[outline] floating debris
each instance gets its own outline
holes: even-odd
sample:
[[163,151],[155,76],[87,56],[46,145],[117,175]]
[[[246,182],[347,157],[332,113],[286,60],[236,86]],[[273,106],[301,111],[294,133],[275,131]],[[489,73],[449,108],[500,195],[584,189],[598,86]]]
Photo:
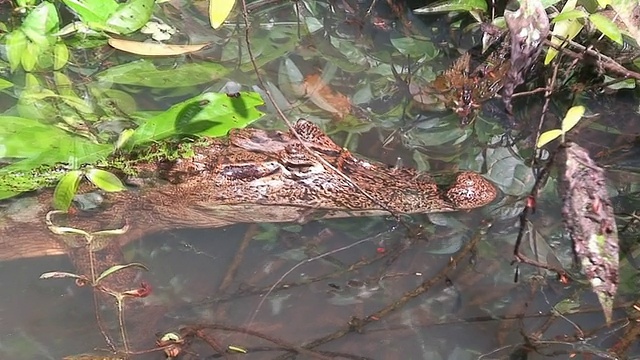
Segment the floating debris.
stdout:
[[607,324],[611,321],[612,304],[619,282],[618,268],[619,264],[619,249],[617,231],[613,210],[607,191],[604,170],[593,161],[585,149],[574,143],[569,142],[563,145],[556,155],[561,172],[560,181],[560,190],[563,200],[562,214],[568,230],[573,241],[574,253],[599,300],[603,309]]

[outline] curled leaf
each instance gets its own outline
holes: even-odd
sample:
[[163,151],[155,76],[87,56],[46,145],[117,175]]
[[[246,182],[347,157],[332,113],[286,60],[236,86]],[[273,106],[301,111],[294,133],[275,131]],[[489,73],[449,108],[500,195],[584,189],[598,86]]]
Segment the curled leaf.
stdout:
[[124,269],[134,267],[143,269],[148,271],[148,268],[144,265],[140,263],[130,263],[128,264],[114,265],[102,272],[97,278],[95,282],[98,283],[103,280],[107,277],[115,273]]

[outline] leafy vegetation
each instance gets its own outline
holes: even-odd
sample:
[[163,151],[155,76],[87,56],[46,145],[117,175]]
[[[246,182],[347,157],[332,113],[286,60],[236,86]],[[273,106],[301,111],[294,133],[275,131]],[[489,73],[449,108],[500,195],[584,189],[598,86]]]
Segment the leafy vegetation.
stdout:
[[[162,61],[142,59],[115,64],[88,76],[96,81],[86,84],[87,74],[75,65],[82,52],[83,41],[93,39],[89,46],[106,45],[110,34],[126,35],[141,29],[150,19],[155,6],[154,0],[132,0],[125,3],[97,0],[80,2],[71,0],[63,2],[66,7],[58,7],[48,1],[20,1],[14,13],[20,14],[2,38],[11,72],[11,79],[2,79],[4,89],[15,88],[11,94],[16,101],[0,117],[0,158],[6,165],[0,169],[0,200],[20,193],[54,185],[60,180],[55,192],[54,204],[60,209],[67,209],[81,180],[86,178],[104,191],[119,191],[125,188],[115,177],[90,165],[110,166],[105,161],[118,149],[132,149],[177,136],[224,136],[231,128],[242,128],[263,115],[256,107],[264,104],[258,93],[242,92],[235,96],[210,92],[184,99],[161,112],[140,110],[132,96],[121,89],[122,85],[158,89],[185,89],[209,83],[227,74],[230,68],[217,62],[186,63],[166,68]],[[61,25],[61,11],[75,13],[77,21]]]
[[[393,323],[392,313],[400,313],[406,333],[415,332],[418,346],[391,334],[387,342],[371,341],[371,333],[352,339],[361,352],[347,357],[374,355],[436,359],[499,356],[525,359],[532,350],[543,356],[638,356],[632,344],[639,334],[636,309],[628,305],[637,300],[638,287],[636,266],[639,194],[637,156],[638,52],[639,28],[633,17],[638,2],[627,0],[524,0],[506,9],[484,0],[443,0],[413,12],[427,17],[408,16],[406,8],[381,9],[390,2],[372,2],[305,0],[294,2],[249,2],[244,10],[236,0],[197,2],[178,8],[167,2],[82,0],[57,2],[18,0],[16,9],[0,2],[12,17],[2,20],[3,71],[0,86],[5,96],[0,115],[0,198],[57,184],[56,207],[66,209],[80,181],[89,181],[106,191],[120,190],[122,185],[103,169],[112,166],[127,172],[131,152],[144,159],[189,157],[188,145],[177,150],[172,144],[184,137],[219,136],[260,118],[262,98],[272,98],[265,108],[274,114],[276,105],[289,118],[308,117],[349,150],[394,163],[397,153],[389,154],[389,147],[403,147],[402,158],[424,171],[448,172],[463,168],[484,172],[502,191],[504,199],[479,214],[433,215],[427,225],[422,218],[402,220],[404,225],[426,231],[429,242],[410,242],[404,234],[386,232],[390,226],[381,218],[322,223],[330,230],[316,234],[316,227],[265,225],[245,238],[264,240],[256,258],[238,249],[239,262],[247,254],[244,271],[229,270],[230,279],[253,288],[220,288],[207,295],[207,301],[226,301],[255,294],[272,303],[272,310],[327,314],[314,320],[336,333],[304,342],[316,345],[383,320]],[[616,218],[603,216],[609,199],[591,188],[593,201],[573,209],[590,220],[583,245],[582,272],[573,267],[574,259],[566,226],[560,222],[558,186],[567,176],[546,165],[540,146],[556,154],[556,148],[570,149],[572,141],[587,147],[597,166],[573,154],[578,175],[605,167]],[[520,85],[514,85],[512,114],[507,114],[498,100],[500,80],[510,77],[509,65],[497,56],[479,66],[459,60],[461,54],[479,53],[481,29],[501,34],[515,24],[529,36],[522,44],[536,49]],[[321,264],[273,285],[243,274],[258,274],[285,262],[302,264],[312,259],[325,259],[332,269],[323,273]],[[98,289],[117,274],[139,266],[114,264],[92,276],[62,272],[44,276],[76,278]],[[518,266],[519,283],[514,285],[513,246],[520,234],[524,251],[537,267]],[[294,297],[265,296],[282,289],[304,289],[313,282],[313,301],[290,303]],[[440,329],[451,325],[483,340],[470,344],[437,330],[424,337],[432,323]],[[334,307],[365,303],[353,312],[372,311],[343,324]],[[613,235],[610,221],[617,222],[624,256],[619,259],[607,238]],[[466,109],[460,110],[459,86],[479,85]],[[347,255],[334,258],[331,248],[344,249],[344,234],[360,239]],[[603,284],[599,267],[614,268],[620,275],[619,284]],[[602,311],[592,304],[590,287],[595,290],[613,327],[603,330]],[[188,293],[179,280],[175,296],[194,304],[200,288]],[[442,75],[453,61],[460,64],[458,78]],[[478,215],[495,226],[479,229],[469,218]],[[285,318],[284,329],[300,321],[296,313],[287,312]],[[231,245],[215,245],[205,253],[219,255]],[[177,263],[175,252],[153,270]],[[256,126],[282,127],[270,116]],[[189,263],[203,252],[190,245]],[[420,294],[420,309],[404,303]],[[326,293],[331,307],[323,308],[318,293]],[[463,126],[458,115],[470,109],[469,121]],[[79,236],[96,235],[86,230],[66,228]],[[551,181],[536,182],[538,173],[551,174]],[[481,314],[462,324],[453,315],[465,320],[470,312]],[[555,328],[565,329],[562,340],[555,336]],[[527,324],[514,331],[515,318]],[[206,329],[196,328],[191,335],[200,337]],[[131,296],[144,294],[144,288],[131,290]],[[186,333],[165,340],[183,341]],[[287,347],[285,339],[278,339],[277,348]],[[149,251],[149,262],[162,250]],[[224,86],[229,78],[242,85]],[[505,346],[493,350],[497,338]],[[312,231],[307,242],[297,239]],[[273,249],[282,249],[282,254],[270,256]],[[463,313],[446,305],[463,306]],[[210,276],[225,272],[215,267]],[[581,189],[572,182],[567,190]]]

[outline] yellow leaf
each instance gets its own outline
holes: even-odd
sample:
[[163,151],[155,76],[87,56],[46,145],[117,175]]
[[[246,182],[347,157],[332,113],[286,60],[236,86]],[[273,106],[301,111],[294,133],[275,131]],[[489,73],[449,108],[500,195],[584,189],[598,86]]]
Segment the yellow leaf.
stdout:
[[538,140],[537,145],[538,148],[540,148],[559,137],[562,133],[563,132],[559,129],[553,129],[542,133]]
[[562,133],[566,133],[574,127],[579,121],[585,113],[585,106],[574,106],[568,110],[562,122],[561,129]]
[[149,56],[165,56],[178,55],[198,51],[209,44],[178,45],[175,45],[159,43],[153,43],[139,42],[114,38],[110,38],[108,42],[111,46],[119,50],[135,54]]
[[[568,40],[572,40],[579,33],[583,27],[583,24],[577,19],[567,19],[555,23],[552,33],[551,42],[553,45],[560,46],[564,41],[556,36],[560,36]],[[543,64],[547,65],[554,59],[558,52],[555,48],[549,47],[549,48]],[[575,10],[577,0],[569,0],[564,6],[560,14]]]
[[235,4],[235,0],[209,0],[209,16],[211,27],[214,29],[218,29],[224,22],[228,17],[232,10]]
[[229,351],[234,352],[246,354],[247,352],[248,351],[243,348],[231,345],[229,345],[228,348]]

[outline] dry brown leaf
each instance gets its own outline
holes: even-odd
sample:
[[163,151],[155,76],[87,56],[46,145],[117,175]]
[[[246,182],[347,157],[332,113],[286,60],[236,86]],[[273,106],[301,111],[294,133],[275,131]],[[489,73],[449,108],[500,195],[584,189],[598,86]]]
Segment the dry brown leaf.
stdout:
[[333,90],[324,82],[319,74],[313,74],[305,76],[304,80],[304,84],[306,96],[316,105],[322,109],[332,113],[337,118],[341,119],[350,113],[352,106],[350,99],[343,94]]
[[180,45],[176,45],[159,43],[154,43],[140,42],[122,39],[110,38],[108,41],[109,45],[119,50],[135,54],[149,56],[164,56],[179,55],[198,51],[209,44]]

